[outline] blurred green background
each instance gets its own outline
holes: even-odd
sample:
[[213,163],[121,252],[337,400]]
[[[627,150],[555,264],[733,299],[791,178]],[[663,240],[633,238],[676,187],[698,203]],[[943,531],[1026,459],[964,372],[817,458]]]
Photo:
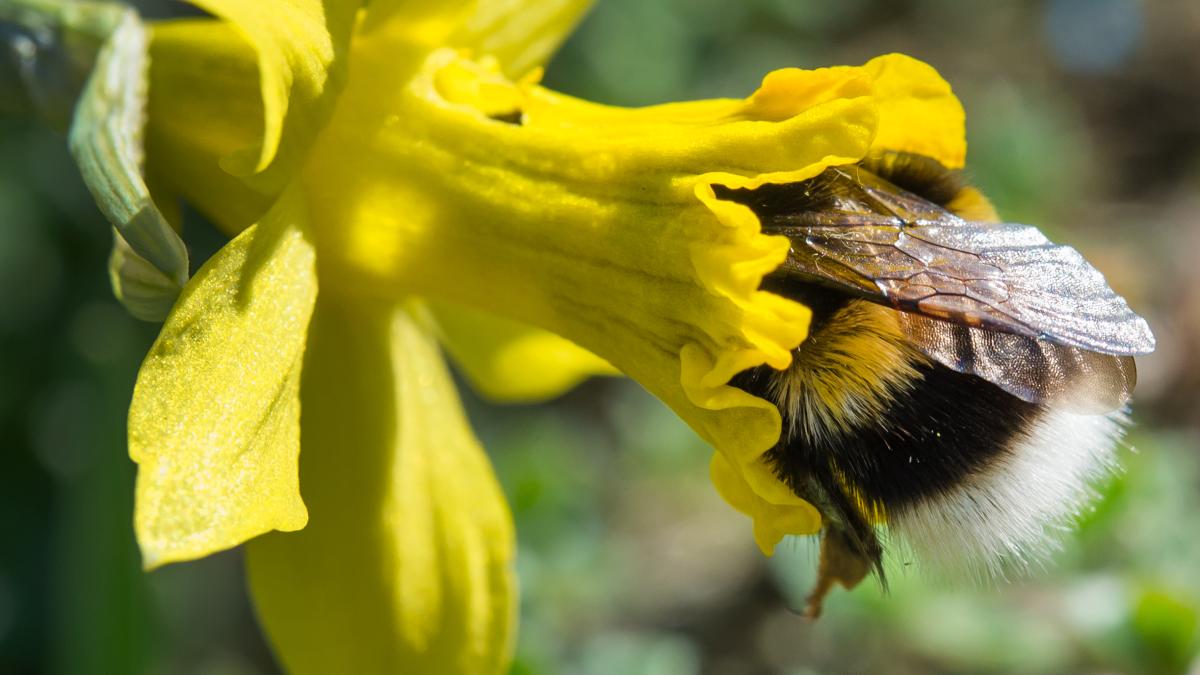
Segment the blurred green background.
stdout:
[[[1177,0],[1058,0],[995,3],[946,0],[602,0],[546,73],[548,85],[594,100],[635,105],[706,96],[745,96],[771,68],[860,63],[877,54],[900,50],[932,63],[952,83],[968,110],[969,171],[1009,219],[1040,224],[1051,237],[1080,248],[1155,327],[1159,352],[1139,361],[1140,380],[1124,473],[1103,487],[1103,498],[1046,568],[996,588],[951,588],[898,568],[887,598],[871,582],[831,598],[822,621],[810,625],[795,614],[813,578],[815,547],[809,539],[786,543],[772,560],[762,558],[752,542],[749,521],[722,504],[707,480],[708,448],[662,405],[627,380],[592,381],[551,405],[492,407],[463,390],[467,407],[512,502],[519,529],[523,620],[514,674],[995,673],[1200,673],[1200,191],[1200,3]],[[236,675],[279,672],[253,621],[237,551],[143,575],[131,533],[133,467],[124,452],[124,417],[138,364],[156,329],[128,318],[111,298],[104,270],[110,234],[78,178],[61,138],[26,121],[0,117],[0,623],[0,673],[172,673]],[[202,261],[221,241],[195,214],[187,214],[188,241]],[[163,3],[143,2],[151,17],[179,10]]]

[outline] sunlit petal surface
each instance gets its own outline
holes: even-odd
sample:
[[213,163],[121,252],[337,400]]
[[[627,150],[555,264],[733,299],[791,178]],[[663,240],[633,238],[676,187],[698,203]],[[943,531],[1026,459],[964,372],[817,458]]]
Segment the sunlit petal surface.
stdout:
[[129,413],[129,452],[139,466],[135,524],[146,567],[205,556],[273,529],[294,530],[304,526],[308,517],[299,492],[297,466],[300,438],[300,376],[308,324],[316,294],[315,259],[301,196],[287,191],[258,226],[248,229],[216,255],[190,280],[140,370]]

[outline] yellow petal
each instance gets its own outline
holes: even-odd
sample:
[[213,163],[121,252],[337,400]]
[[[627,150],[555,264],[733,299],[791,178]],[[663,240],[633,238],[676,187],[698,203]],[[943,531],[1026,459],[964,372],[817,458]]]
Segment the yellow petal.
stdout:
[[303,201],[293,192],[286,192],[260,224],[247,230],[213,257],[185,288],[139,372],[129,416],[129,453],[138,466],[135,525],[146,567],[196,558],[230,547],[271,529],[294,530],[305,526],[307,515],[298,490],[299,412],[300,370],[308,322],[316,294],[313,248],[307,238]]
[[253,48],[233,27],[222,21],[191,19],[156,23],[152,34],[146,138],[148,171],[166,191],[183,196],[232,237],[259,219],[271,204],[273,196],[257,192],[220,167],[221,159],[260,142],[263,135],[263,109],[256,58]]
[[948,84],[930,65],[901,54],[889,54],[873,59],[860,67],[835,67],[812,70],[786,68],[770,73],[752,99],[758,116],[771,119],[782,119],[801,109],[838,98],[858,95],[866,86],[877,108],[879,117],[871,149],[913,152],[935,158],[948,167],[960,168],[966,159],[965,112]]
[[257,56],[263,115],[263,133],[259,141],[228,156],[222,165],[234,175],[249,177],[260,173],[251,182],[262,191],[272,193],[282,189],[329,116],[345,78],[347,51],[359,3],[354,0],[191,0],[199,7],[232,23],[253,47]]
[[404,62],[399,69],[409,73],[408,62],[415,66],[419,60],[435,49],[448,46],[466,49],[477,55],[497,58],[507,74],[521,76],[545,63],[591,6],[593,0],[440,0],[434,3],[423,0],[371,0],[360,29],[389,44],[392,60]]
[[873,93],[880,105],[880,125],[873,143],[873,149],[905,151],[921,154],[937,159],[948,168],[959,168],[964,165],[966,153],[965,128],[965,113],[960,102],[952,92],[949,84],[930,65],[901,54],[890,54],[873,59],[862,67],[873,80]]
[[[735,468],[722,453],[714,453],[710,467],[711,478],[720,495],[734,508],[752,518],[754,538],[764,555],[771,556],[777,544],[785,535],[817,533],[821,526],[821,517],[815,508],[795,495],[777,480],[765,462],[760,458],[747,467]],[[773,501],[764,496],[764,492],[772,495]],[[751,485],[751,480],[757,485],[758,489]]]
[[435,341],[403,309],[353,303],[323,293],[314,320],[303,383],[304,418],[301,481],[313,517],[303,532],[268,535],[247,545],[250,581],[259,616],[289,673],[341,673],[502,673],[508,665],[515,617],[514,534],[509,511],[487,460],[466,421]]
[[545,64],[592,5],[592,0],[481,0],[472,14],[457,33],[451,37],[450,44],[468,48],[478,54],[496,57],[507,74],[518,78],[534,68]]
[[434,303],[429,306],[442,343],[477,391],[494,400],[508,402],[537,402],[558,396],[592,375],[612,375],[618,372],[607,362],[558,335],[514,321],[459,305],[444,303]]
[[462,26],[475,11],[478,0],[439,0],[433,3],[426,0],[370,0],[366,7],[366,15],[361,26],[364,32],[381,32],[387,35],[386,39],[394,45],[401,43],[419,47],[422,54],[444,45],[449,37],[459,31]]

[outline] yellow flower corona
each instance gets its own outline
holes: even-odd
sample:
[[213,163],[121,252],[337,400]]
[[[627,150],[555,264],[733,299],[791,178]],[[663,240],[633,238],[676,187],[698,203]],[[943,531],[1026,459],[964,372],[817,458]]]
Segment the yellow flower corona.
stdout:
[[725,500],[753,518],[755,540],[767,555],[784,535],[817,532],[821,516],[777,479],[762,457],[780,438],[780,415],[773,405],[727,384],[735,374],[757,365],[785,368],[808,331],[809,308],[758,288],[789,253],[786,238],[763,235],[755,213],[713,190],[799,181],[882,150],[913,151],[958,168],[965,158],[963,108],[933,68],[902,55],[882,56],[860,67],[775,71],[748,97],[625,109],[595,104],[550,91],[537,83],[541,66],[587,6],[576,0],[481,0],[476,3],[197,0],[216,17],[155,25],[151,43],[146,169],[159,195],[184,197],[234,237],[185,287],[139,375],[130,414],[130,451],[138,467],[136,528],[147,567],[196,558],[258,538],[248,547],[250,576],[261,619],[286,666],[293,672],[503,672],[509,661],[515,611],[512,520],[485,456],[466,423],[439,355],[439,341],[483,394],[508,401],[551,398],[590,374],[619,371],[642,383],[713,445],[712,480]]

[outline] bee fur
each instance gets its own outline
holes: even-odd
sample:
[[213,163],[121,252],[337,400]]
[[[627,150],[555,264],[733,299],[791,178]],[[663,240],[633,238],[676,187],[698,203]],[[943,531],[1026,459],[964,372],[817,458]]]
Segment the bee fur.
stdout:
[[[912,556],[925,568],[944,578],[987,580],[1029,567],[1057,549],[1062,533],[1095,496],[1092,486],[1116,470],[1115,451],[1127,419],[1123,408],[1100,414],[1086,414],[1019,397],[974,374],[960,372],[930,358],[905,335],[898,310],[831,286],[786,275],[769,275],[762,289],[802,302],[813,311],[808,339],[795,350],[791,366],[782,372],[763,366],[737,374],[730,384],[775,403],[784,421],[781,439],[765,456],[779,478],[820,511],[824,519],[818,581],[806,612],[818,616],[824,596],[835,583],[851,588],[872,571],[885,589],[883,525],[888,549]],[[904,191],[972,221],[994,221],[995,213],[987,199],[955,172],[930,159],[906,153],[887,153],[867,159],[858,166]],[[820,211],[835,203],[817,182],[815,189],[767,186],[753,193],[729,191],[719,196],[748,204],[761,218]]]

